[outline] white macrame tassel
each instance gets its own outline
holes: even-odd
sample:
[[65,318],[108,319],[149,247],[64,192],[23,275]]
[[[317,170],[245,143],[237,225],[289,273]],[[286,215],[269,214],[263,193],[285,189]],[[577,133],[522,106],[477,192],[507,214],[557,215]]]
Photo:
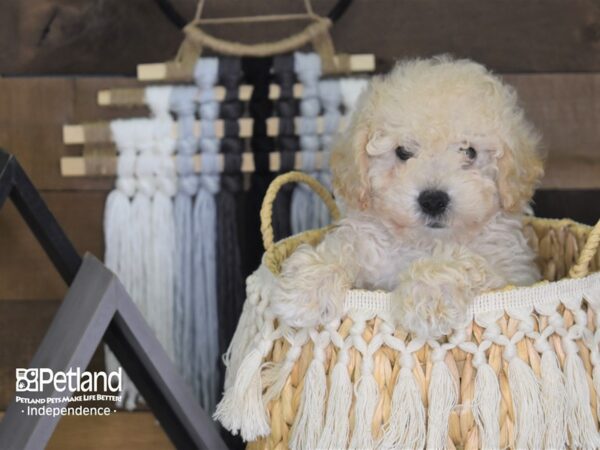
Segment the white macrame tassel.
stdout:
[[231,342],[226,353],[223,356],[223,360],[226,370],[224,385],[226,391],[233,383],[237,372],[248,347],[251,343],[256,331],[252,320],[254,317],[254,305],[250,305],[248,298],[245,303],[237,326]]
[[225,392],[222,401],[218,404],[213,418],[218,421],[235,435],[239,432],[244,440],[252,441],[260,437],[268,435],[270,431],[270,427],[267,414],[262,395],[261,369],[264,356],[268,354],[272,346],[272,341],[262,340],[246,356],[242,362],[236,374],[235,381]]
[[347,117],[352,114],[356,106],[357,101],[361,94],[367,87],[368,83],[368,79],[362,78],[340,78],[340,88],[342,96],[342,101],[345,111],[346,118]]
[[[133,205],[131,199],[139,195],[138,165],[137,146],[142,136],[140,124],[142,120],[137,119],[113,120],[110,126],[112,136],[115,142],[119,156],[117,164],[117,174],[116,189],[108,196],[104,221],[106,250],[105,261],[108,267],[116,273],[134,302],[138,305],[140,293],[139,269],[137,265],[136,231],[132,225],[134,217]],[[137,390],[127,375],[123,374],[121,400],[116,405],[132,411],[137,403],[139,395]],[[106,349],[106,365],[107,371],[115,371],[119,366],[118,362],[110,350]]]
[[262,314],[258,313],[268,307],[269,295],[263,295],[265,289],[273,284],[275,279],[274,276],[265,266],[261,265],[254,273],[247,278],[246,283],[246,300],[244,304],[241,316],[230,344],[226,352],[223,356],[223,361],[226,368],[227,368],[225,376],[224,389],[227,390],[232,386],[239,368],[245,356],[253,347],[255,337],[262,325]]
[[350,429],[349,418],[353,395],[353,389],[348,368],[348,364],[349,360],[346,349],[342,349],[338,354],[338,360],[333,370],[330,383],[330,390],[327,402],[327,408],[323,430],[317,446],[320,449],[329,449],[346,448],[348,444],[349,433]]
[[548,348],[542,352],[540,367],[541,377],[541,385],[542,405],[544,412],[546,424],[546,431],[544,437],[544,448],[560,449],[565,448],[568,442],[566,415],[567,395],[565,384],[564,376],[560,368],[556,354],[546,342]]
[[[483,360],[483,362],[475,361],[477,356],[473,359],[473,363],[477,370],[475,381],[475,388],[472,409],[473,415],[478,427],[481,445],[485,449],[492,449],[499,448],[500,438],[499,412],[501,395],[497,376],[492,367]],[[481,357],[485,358],[485,354]]]
[[434,362],[429,385],[428,400],[427,448],[436,449],[442,449],[447,448],[449,419],[451,411],[456,405],[458,398],[458,389],[447,365],[444,361],[445,350],[439,349],[435,349],[432,358]]
[[292,427],[289,445],[292,450],[304,450],[315,449],[320,435],[323,429],[324,413],[324,409],[326,397],[327,381],[324,366],[324,351],[315,344],[315,350],[312,361],[308,369],[304,379],[304,384],[299,409],[297,413],[295,421]]
[[426,433],[425,412],[419,388],[412,373],[413,362],[411,354],[402,357],[404,362],[395,385],[392,398],[390,417],[380,447],[382,449],[418,449],[425,447]]
[[379,396],[379,390],[375,379],[372,373],[365,373],[359,381],[356,393],[355,416],[354,428],[350,445],[351,448],[360,449],[369,449],[374,447],[374,441],[372,431],[372,423]]
[[581,359],[578,354],[577,344],[568,338],[563,338],[563,346],[567,354],[565,359],[564,370],[566,382],[566,390],[569,401],[568,420],[568,426],[571,437],[571,447],[592,448],[600,448],[600,437],[596,428],[596,424],[591,411],[589,389],[585,368]]
[[306,343],[308,336],[307,331],[300,331],[293,337],[288,338],[291,346],[287,352],[284,360],[279,363],[269,365],[264,367],[262,377],[263,387],[265,388],[264,403],[267,404],[279,396],[285,385],[302,351],[302,346]]
[[509,360],[508,375],[508,379],[513,401],[516,417],[516,439],[515,448],[522,448],[539,449],[543,448],[543,439],[545,427],[544,416],[541,400],[541,392],[540,385],[532,369],[522,360],[516,354],[516,348],[512,345],[505,348],[505,359]]
[[325,415],[325,424],[317,448],[346,448],[348,444],[348,438],[350,434],[350,409],[352,406],[352,397],[354,390],[348,369],[347,363],[341,360],[334,366],[331,378],[331,388],[327,402],[327,411]]
[[594,388],[596,395],[597,403],[596,401],[597,410],[597,414],[599,418],[600,416],[600,363],[595,365],[594,364],[593,375],[592,373]]
[[156,162],[155,175],[156,191],[152,202],[151,219],[152,234],[150,248],[151,254],[150,258],[151,266],[147,281],[149,287],[147,293],[149,300],[148,304],[149,308],[147,320],[154,325],[154,329],[159,340],[172,360],[176,360],[173,342],[173,326],[175,263],[175,239],[176,233],[173,204],[172,199],[176,193],[177,188],[176,169],[172,156],[175,150],[175,140],[170,136],[173,125],[168,109],[168,96],[166,101],[160,104],[167,110],[153,112],[158,118],[152,121],[154,142],[153,155]]

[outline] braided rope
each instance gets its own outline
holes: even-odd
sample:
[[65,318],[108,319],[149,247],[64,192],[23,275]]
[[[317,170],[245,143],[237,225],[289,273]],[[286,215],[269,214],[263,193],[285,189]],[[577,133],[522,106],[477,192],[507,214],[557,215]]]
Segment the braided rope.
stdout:
[[326,188],[315,179],[301,172],[293,171],[288,173],[281,175],[274,179],[270,185],[265,195],[260,212],[261,226],[261,230],[264,248],[268,251],[273,247],[274,241],[274,232],[272,224],[272,218],[273,204],[277,194],[284,184],[296,182],[301,182],[306,184],[318,194],[327,206],[334,221],[337,221],[340,217],[340,212],[332,196]]
[[569,273],[569,277],[574,278],[580,278],[586,276],[589,272],[589,263],[596,254],[597,251],[600,244],[600,222],[599,220],[590,233],[587,241],[581,253],[578,261],[576,265],[572,267]]
[[287,37],[275,42],[252,44],[246,44],[228,41],[212,36],[198,28],[196,23],[192,23],[186,26],[184,30],[187,39],[196,46],[205,46],[218,53],[227,55],[261,57],[276,55],[290,52],[302,47],[328,31],[332,24],[331,19],[318,17],[302,31],[294,35]]

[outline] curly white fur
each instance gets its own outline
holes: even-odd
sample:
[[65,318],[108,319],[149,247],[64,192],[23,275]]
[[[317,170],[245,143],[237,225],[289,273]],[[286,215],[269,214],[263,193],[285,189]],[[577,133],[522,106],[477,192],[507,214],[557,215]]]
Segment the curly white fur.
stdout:
[[[313,326],[341,316],[345,293],[352,288],[392,290],[398,324],[421,337],[438,337],[463,324],[467,308],[477,294],[509,284],[528,285],[541,278],[522,231],[522,217],[543,170],[537,135],[524,118],[513,91],[480,65],[469,61],[440,57],[401,63],[387,76],[375,78],[360,99],[349,128],[334,146],[331,161],[336,195],[343,203],[347,214],[317,247],[302,245],[284,262],[273,297],[275,313],[292,326]],[[447,208],[438,215],[427,215],[419,204],[419,194],[429,190],[444,191],[450,199]],[[409,158],[398,157],[399,146]]]

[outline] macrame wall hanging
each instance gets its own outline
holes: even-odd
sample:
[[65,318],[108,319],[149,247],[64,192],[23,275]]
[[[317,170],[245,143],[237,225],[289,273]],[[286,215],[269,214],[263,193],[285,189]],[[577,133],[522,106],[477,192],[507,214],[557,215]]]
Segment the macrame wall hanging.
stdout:
[[[84,158],[68,157],[60,161],[64,176],[116,175],[116,186],[107,199],[105,212],[106,264],[117,273],[205,409],[213,413],[223,385],[224,371],[220,361],[232,338],[245,297],[244,278],[258,266],[261,258],[259,208],[272,176],[297,168],[313,174],[329,186],[328,149],[367,80],[363,78],[320,78],[352,72],[367,72],[374,69],[373,55],[336,55],[328,32],[332,20],[317,16],[307,3],[307,14],[276,16],[277,20],[309,19],[310,24],[302,33],[275,43],[250,46],[225,42],[206,33],[198,27],[210,22],[269,21],[273,16],[225,19],[201,19],[202,1],[195,18],[184,30],[186,37],[174,62],[138,66],[140,80],[159,79],[178,84],[101,91],[97,98],[101,105],[121,106],[146,105],[150,111],[150,118],[119,119],[112,122],[64,126],[65,144],[85,144]],[[315,195],[301,187],[287,187],[274,206],[278,237],[330,223],[329,214]],[[133,409],[140,399],[133,383],[125,379],[123,408]],[[304,44],[312,43],[316,53],[290,53]],[[204,47],[230,56],[220,57],[200,57]],[[108,350],[105,363],[112,368],[119,364]]]

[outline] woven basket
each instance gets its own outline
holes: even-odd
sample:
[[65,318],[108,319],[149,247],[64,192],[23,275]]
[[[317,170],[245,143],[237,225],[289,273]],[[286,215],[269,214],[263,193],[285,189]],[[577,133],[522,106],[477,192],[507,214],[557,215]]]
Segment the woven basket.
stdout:
[[316,244],[328,230],[308,231],[274,244],[270,220],[272,203],[278,189],[286,182],[306,181],[326,202],[336,218],[338,214],[335,203],[324,188],[304,174],[290,173],[276,179],[267,193],[261,214],[266,252],[261,266],[247,281],[247,300],[228,354],[225,393],[215,416],[230,431],[241,434],[250,449],[436,448],[599,448],[598,415],[600,384],[600,272],[600,257],[596,251],[600,240],[600,224],[593,228],[567,220],[526,219],[525,230],[531,246],[535,249],[545,281],[528,288],[508,288],[478,296],[470,310],[473,319],[469,327],[438,341],[417,341],[391,325],[389,294],[354,289],[346,297],[344,317],[319,329],[295,329],[278,322],[269,309],[269,289],[282,263],[300,243]]

